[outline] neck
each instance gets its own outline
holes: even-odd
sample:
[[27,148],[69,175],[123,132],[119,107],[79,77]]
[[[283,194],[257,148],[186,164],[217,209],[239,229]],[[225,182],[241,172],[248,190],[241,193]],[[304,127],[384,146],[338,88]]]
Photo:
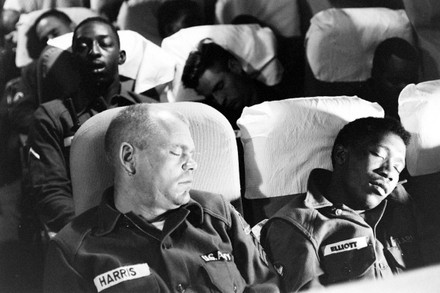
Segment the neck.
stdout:
[[108,103],[112,97],[120,93],[121,87],[119,76],[113,79],[110,83],[98,82],[93,82],[93,83],[86,81],[83,82],[83,86],[81,86],[81,92],[80,96],[85,100],[90,101],[96,98],[101,97]]
[[[166,210],[158,208],[154,205],[155,200],[153,196],[145,193],[139,192],[133,188],[132,182],[129,182],[129,184],[123,184],[119,185],[115,183],[114,190],[114,201],[116,209],[120,212],[124,214],[131,212],[143,218],[147,221],[151,223],[162,220],[162,216],[166,213]],[[130,181],[130,178],[127,180]]]
[[348,201],[347,195],[343,188],[343,185],[341,184],[337,173],[333,172],[331,178],[330,182],[325,191],[325,196],[328,200],[334,204],[347,203]]

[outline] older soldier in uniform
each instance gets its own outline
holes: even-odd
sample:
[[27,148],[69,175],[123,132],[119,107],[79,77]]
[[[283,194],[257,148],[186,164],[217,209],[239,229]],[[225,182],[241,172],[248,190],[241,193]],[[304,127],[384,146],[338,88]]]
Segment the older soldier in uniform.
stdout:
[[405,193],[395,190],[404,188],[398,184],[399,176],[405,166],[406,145],[409,143],[410,135],[397,120],[389,118],[374,118],[370,117],[356,120],[346,125],[337,136],[332,152],[333,172],[317,168],[311,172],[308,183],[308,192],[295,198],[272,217],[262,229],[262,244],[282,279],[282,288],[287,292],[293,292],[340,282],[361,279],[385,278],[406,269],[418,266],[419,254],[415,231],[415,222],[410,204],[400,196]]
[[45,276],[45,291],[50,292],[122,292],[245,292],[278,292],[276,275],[269,270],[258,248],[248,226],[236,210],[219,195],[191,190],[193,175],[197,165],[193,158],[194,146],[187,121],[181,114],[165,110],[161,104],[144,104],[127,107],[111,122],[105,137],[105,149],[110,162],[114,169],[114,186],[105,192],[100,206],[91,209],[76,218],[55,236],[49,244]]

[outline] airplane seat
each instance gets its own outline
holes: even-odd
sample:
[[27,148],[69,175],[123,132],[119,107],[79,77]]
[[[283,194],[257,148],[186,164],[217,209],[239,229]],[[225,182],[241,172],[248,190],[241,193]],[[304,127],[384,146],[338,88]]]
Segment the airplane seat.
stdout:
[[244,71],[267,85],[275,85],[281,81],[283,70],[282,66],[277,58],[276,51],[277,44],[275,36],[270,28],[263,28],[255,24],[250,25],[211,25],[199,26],[182,29],[178,32],[164,39],[161,46],[165,50],[175,57],[177,65],[176,73],[169,92],[168,93],[168,101],[194,101],[205,99],[193,90],[184,88],[181,82],[181,78],[184,66],[190,52],[197,49],[199,42],[204,39],[211,39],[216,43],[234,54],[242,65]]
[[266,24],[278,35],[285,37],[297,37],[301,36],[299,7],[297,1],[288,0],[284,0],[273,2],[262,0],[217,0],[215,7],[215,22],[221,24],[229,24],[233,21],[235,17],[242,15],[250,15],[255,17],[259,20]]
[[308,176],[311,170],[315,168],[322,168],[332,170],[331,157],[331,151],[335,137],[341,128],[347,123],[358,118],[371,116],[384,117],[384,111],[379,104],[366,101],[359,98],[346,96],[328,97],[297,98],[266,102],[245,108],[237,123],[240,129],[244,156],[244,206],[248,205],[251,211],[250,222],[252,226],[264,219],[272,216],[276,211],[287,203],[294,195],[306,192]]
[[47,46],[42,52],[37,60],[36,72],[37,80],[37,96],[39,104],[59,98],[69,98],[79,87],[80,76],[76,68],[73,56],[70,52],[51,46]]
[[[121,50],[126,51],[126,59],[124,63],[118,66],[122,84],[125,88],[139,94],[145,93],[153,89],[157,90],[158,95],[162,94],[163,88],[174,79],[176,64],[172,56],[160,47],[148,40],[140,34],[134,31],[128,30],[120,30],[118,33],[121,44]],[[73,33],[70,33],[53,39],[48,42],[49,45],[71,52],[72,37]],[[57,72],[57,74],[63,74],[63,72]],[[57,58],[56,55],[50,58]]]
[[306,58],[305,91],[305,96],[338,95],[357,95],[366,82],[371,76],[372,62],[375,50],[379,43],[391,37],[400,37],[415,45],[414,33],[408,18],[404,10],[394,10],[387,8],[375,7],[373,8],[332,8],[321,11],[313,16],[310,22],[310,26],[306,34],[305,41]]
[[[193,189],[197,189],[221,194],[228,200],[240,211],[242,211],[239,175],[238,154],[234,131],[225,117],[215,109],[205,104],[194,102],[182,102],[178,103],[162,103],[161,105],[173,110],[179,111],[190,120],[190,129],[196,148],[195,159],[198,165],[194,178]],[[103,191],[112,184],[112,169],[106,160],[104,150],[104,136],[110,122],[122,108],[114,108],[100,113],[87,120],[76,133],[71,146],[71,171],[72,189],[75,209],[75,213],[79,214],[88,209],[99,204]]]
[[425,263],[431,264],[440,262],[440,254],[438,247],[440,240],[440,140],[438,129],[440,122],[440,117],[438,114],[440,111],[440,80],[433,80],[414,84],[407,85],[402,91],[399,97],[399,115],[404,126],[412,135],[411,142],[407,149],[407,169],[410,176],[408,182],[405,186],[407,190],[413,198],[419,210],[417,214],[419,231],[422,245],[422,253]]
[[[43,13],[48,10],[46,9],[31,12],[26,14],[22,14],[17,24],[17,40],[16,57],[15,61],[18,68],[23,67],[27,65],[32,62],[32,58],[30,57],[28,52],[27,45],[28,40],[27,33],[37,18]],[[89,17],[97,16],[96,12],[84,7],[68,7],[64,8],[56,8],[59,10],[67,14],[72,20],[76,24]]]

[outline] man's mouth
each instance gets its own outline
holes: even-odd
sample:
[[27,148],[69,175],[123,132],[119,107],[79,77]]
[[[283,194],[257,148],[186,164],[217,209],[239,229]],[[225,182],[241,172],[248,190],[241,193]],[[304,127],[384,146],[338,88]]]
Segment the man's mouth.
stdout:
[[370,184],[377,190],[380,195],[386,195],[387,193],[388,188],[387,187],[383,182],[379,181],[371,181]]
[[91,66],[93,74],[94,73],[100,73],[104,71],[106,66],[105,63],[99,62],[93,62]]

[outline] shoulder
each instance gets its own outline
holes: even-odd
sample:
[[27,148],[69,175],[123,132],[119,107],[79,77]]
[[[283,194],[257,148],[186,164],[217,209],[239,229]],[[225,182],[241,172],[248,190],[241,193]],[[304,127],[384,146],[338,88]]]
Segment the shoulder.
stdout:
[[276,225],[277,222],[281,221],[289,224],[297,228],[304,233],[307,234],[312,230],[311,225],[313,225],[317,216],[317,212],[315,209],[309,208],[304,205],[305,194],[294,196],[294,197],[289,203],[282,208],[270,218],[264,226],[266,228],[272,225]]
[[58,246],[68,255],[74,256],[79,247],[81,246],[87,234],[94,230],[98,222],[98,207],[94,207],[80,215],[75,218],[55,235],[55,236],[51,241]]
[[62,100],[56,99],[42,104],[38,107],[34,114],[37,119],[46,117],[57,118],[61,116],[65,113],[68,113],[68,111],[64,104]]
[[231,223],[231,210],[232,208],[230,204],[226,202],[226,201],[222,195],[203,191],[195,190],[191,190],[190,194],[192,199],[196,202],[202,207],[204,214],[207,214],[225,222],[229,226]]

